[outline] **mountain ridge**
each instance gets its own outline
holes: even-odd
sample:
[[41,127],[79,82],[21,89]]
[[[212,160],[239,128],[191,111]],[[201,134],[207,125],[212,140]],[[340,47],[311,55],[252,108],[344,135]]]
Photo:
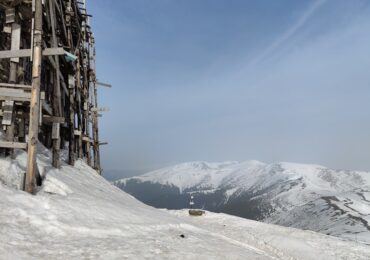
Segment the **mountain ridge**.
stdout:
[[[222,212],[238,216],[270,223],[307,229],[351,239],[358,239],[370,243],[369,223],[370,219],[370,173],[364,171],[334,170],[321,165],[278,162],[269,164],[254,160],[241,162],[231,161],[216,163],[200,161],[184,163],[150,172],[143,175],[124,179],[114,182],[114,184],[142,201],[152,206],[173,209],[186,208],[191,193],[195,198],[197,207],[217,212]],[[314,216],[320,218],[322,225],[310,220]]]

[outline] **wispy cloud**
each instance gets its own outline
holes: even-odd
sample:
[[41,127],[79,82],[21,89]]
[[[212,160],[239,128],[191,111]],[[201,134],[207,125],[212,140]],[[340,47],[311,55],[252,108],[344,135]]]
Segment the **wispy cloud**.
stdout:
[[313,15],[327,0],[317,0],[307,9],[306,9],[295,23],[291,26],[265,49],[255,58],[250,62],[248,63],[247,68],[248,69],[252,68],[253,67],[275,52],[276,50],[286,42],[305,24]]

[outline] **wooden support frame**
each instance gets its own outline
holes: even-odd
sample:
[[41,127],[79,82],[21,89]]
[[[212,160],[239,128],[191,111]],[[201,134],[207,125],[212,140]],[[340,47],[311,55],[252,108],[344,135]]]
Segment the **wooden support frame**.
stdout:
[[6,130],[6,140],[0,142],[0,148],[11,149],[27,149],[28,153],[25,186],[26,191],[33,193],[35,189],[37,169],[36,156],[38,142],[42,142],[46,147],[53,150],[53,167],[59,167],[61,162],[60,155],[60,149],[67,149],[68,142],[68,163],[72,165],[79,158],[84,160],[101,175],[100,153],[99,146],[106,144],[99,141],[98,114],[109,109],[98,107],[97,96],[97,86],[110,87],[112,85],[96,81],[96,74],[95,41],[90,25],[90,17],[77,0],[33,0],[31,5],[31,1],[21,1],[17,0],[1,7],[0,12],[6,12],[5,17],[0,23],[4,29],[3,33],[7,37],[0,37],[0,41],[8,39],[0,52],[0,63],[10,65],[2,66],[7,71],[1,75],[0,90],[0,101],[7,104],[0,109],[0,127]]

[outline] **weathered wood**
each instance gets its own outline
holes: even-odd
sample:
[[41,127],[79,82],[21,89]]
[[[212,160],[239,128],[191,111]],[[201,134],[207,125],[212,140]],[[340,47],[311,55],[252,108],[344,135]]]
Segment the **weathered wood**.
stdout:
[[96,82],[97,87],[98,86],[102,86],[110,88],[112,88],[112,85],[110,84],[100,82]]
[[52,109],[50,105],[50,103],[49,105],[46,101],[42,101],[42,108],[46,113],[47,111],[48,115],[52,115],[53,113],[52,114]]
[[3,148],[20,149],[27,149],[27,143],[13,142],[0,141],[0,147]]
[[25,130],[25,116],[24,114],[20,115],[23,116],[19,119],[18,128],[18,138],[20,142],[25,142],[25,136],[26,138],[25,132],[26,128]]
[[[81,63],[80,52],[78,52],[77,55],[78,58],[76,64],[76,72],[75,74],[76,82],[77,96],[76,94],[77,112],[77,127],[76,127],[80,133],[78,136],[77,141],[78,148],[77,149],[78,157],[81,158],[83,157],[83,145],[81,131],[82,133],[83,123],[83,115],[82,108],[81,91],[82,87],[81,80]],[[73,131],[76,132],[76,131],[77,130]],[[74,135],[76,135],[75,132]]]
[[93,107],[89,110],[92,112],[109,112],[110,110],[109,108],[105,107]]
[[82,136],[82,131],[80,130],[74,130],[74,135],[78,136]]
[[3,105],[3,112],[2,125],[4,125],[8,126],[12,125],[13,121],[14,103],[14,101],[5,101]]
[[64,117],[48,116],[44,115],[46,116],[43,116],[43,123],[56,123],[63,124],[65,123],[65,119]]
[[30,101],[31,99],[31,92],[26,92],[23,90],[19,89],[1,88],[0,86],[0,100],[4,100],[23,101]]
[[[31,49],[23,49],[19,50],[6,50],[0,51],[0,59],[4,59],[21,58],[31,57]],[[43,56],[47,56],[64,55],[64,49],[62,48],[47,48],[43,50]]]
[[27,168],[25,182],[25,192],[33,193],[35,185],[35,178],[37,166],[36,161],[37,145],[38,141],[40,108],[39,101],[40,91],[41,77],[42,55],[42,37],[43,27],[42,29],[43,11],[42,0],[34,0],[35,2],[34,26],[33,37],[34,41],[33,50],[32,77],[32,92],[30,108],[30,113],[28,151]]
[[[15,23],[13,23],[12,26],[11,43],[11,50],[13,51],[17,51],[20,49],[21,33],[21,27],[19,24]],[[19,58],[11,58],[11,62],[19,63]]]
[[[54,84],[53,99],[53,114],[56,116],[62,116],[61,92],[60,85],[60,75],[59,58],[55,55],[56,75],[56,84]],[[60,125],[56,123],[53,123],[53,130],[52,134],[53,144],[53,165],[56,169],[60,167],[60,145],[61,143],[59,129]],[[56,21],[55,14],[55,4],[53,0],[49,0],[49,12],[51,24],[52,32],[52,47],[56,48],[58,46],[55,25]],[[58,131],[57,135],[53,132],[57,129]]]
[[15,8],[7,8],[5,11],[6,18],[5,23],[9,24],[10,23],[14,23],[15,21]]
[[[13,116],[14,108],[14,101],[7,100],[3,103],[5,104],[4,109],[3,123],[6,123],[5,140],[9,142],[13,142],[14,138],[15,124]],[[13,13],[14,15],[14,19],[12,19],[11,28],[11,51],[15,51],[20,49],[21,26],[16,22],[17,18],[16,15],[17,13],[14,9]],[[10,66],[8,82],[11,83],[16,83],[18,80],[17,74],[18,68],[19,58],[11,58],[10,61]],[[4,151],[6,155],[14,156],[14,149]]]
[[0,87],[10,88],[23,89],[30,90],[32,89],[32,85],[17,84],[13,83],[0,83]]
[[[85,10],[80,9],[77,0],[33,0],[31,6],[31,0],[23,3],[22,0],[0,0],[1,13],[8,9],[6,18],[0,20],[0,25],[4,33],[9,34],[0,54],[2,64],[0,78],[5,83],[0,83],[0,101],[14,104],[14,111],[3,105],[0,111],[0,126],[5,130],[7,140],[17,142],[26,142],[26,129],[28,133],[28,146],[29,156],[27,160],[27,173],[25,190],[32,192],[35,182],[35,173],[37,173],[36,156],[36,142],[41,142],[47,147],[53,149],[53,166],[58,168],[60,164],[59,155],[61,150],[69,142],[69,163],[73,165],[76,158],[82,158],[99,173],[101,173],[99,146],[106,144],[99,142],[98,119],[100,111],[108,111],[108,109],[97,107],[97,86],[111,87],[110,84],[97,82],[95,69],[95,42],[89,24],[89,19]],[[31,31],[31,37],[24,36]],[[32,63],[32,75],[29,67]],[[26,85],[31,81],[33,85]],[[41,65],[43,74],[41,78]],[[43,32],[47,37],[42,37]]]
[[75,108],[74,110],[75,102],[75,80],[73,76],[69,75],[68,81],[69,85],[69,164],[74,166],[75,162],[75,137],[74,133],[75,125]]
[[52,126],[52,139],[60,139],[60,124],[58,123],[53,123]]
[[90,142],[91,144],[91,138],[87,136],[83,136],[82,139],[84,142]]

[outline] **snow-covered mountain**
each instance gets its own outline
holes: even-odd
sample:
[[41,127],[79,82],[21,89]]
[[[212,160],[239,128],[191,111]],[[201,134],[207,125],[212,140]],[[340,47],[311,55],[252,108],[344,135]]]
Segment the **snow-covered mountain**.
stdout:
[[222,212],[238,216],[270,223],[310,230],[341,237],[370,243],[370,173],[366,172],[339,170],[333,170],[322,166],[287,163],[279,163],[267,164],[257,161],[247,161],[245,162],[230,162],[218,163],[196,162],[186,163],[154,171],[141,176],[116,181],[114,184],[147,204],[157,207],[172,209],[187,208],[189,201],[189,194],[194,194],[196,207],[218,212]]
[[34,196],[19,190],[19,185],[26,165],[26,153],[18,152],[15,160],[0,158],[0,259],[155,259],[312,259],[316,260],[345,259],[370,259],[370,245],[340,239],[322,234],[257,222],[227,215],[208,212],[202,217],[192,217],[185,211],[175,211],[159,210],[143,204],[106,181],[82,161],[77,161],[75,168],[63,163],[61,170],[51,169],[50,153],[45,149],[40,149],[38,157],[39,169],[45,180]]

